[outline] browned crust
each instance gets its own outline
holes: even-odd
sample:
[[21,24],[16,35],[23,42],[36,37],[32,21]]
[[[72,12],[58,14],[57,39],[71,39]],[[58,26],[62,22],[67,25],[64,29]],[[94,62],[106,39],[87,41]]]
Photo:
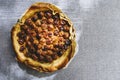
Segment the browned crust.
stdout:
[[[26,14],[23,14],[22,18],[15,24],[11,31],[11,35],[13,47],[15,51],[17,60],[20,62],[21,62],[34,69],[41,72],[51,72],[64,68],[74,55],[75,51],[76,42],[75,41],[75,35],[73,30],[73,26],[71,22],[67,17],[66,15],[62,13],[60,9],[59,9],[55,6],[51,4],[47,3],[43,3],[39,2],[40,3],[36,3],[31,6],[25,13]],[[20,30],[19,25],[24,23],[24,21],[34,13],[37,11],[46,10],[49,9],[53,11],[55,12],[53,13],[60,13],[61,18],[62,18],[66,19],[69,23],[71,27],[70,36],[71,34],[70,38],[72,42],[71,46],[69,46],[69,47],[65,52],[59,59],[55,60],[51,63],[42,63],[32,60],[31,58],[25,57],[25,55],[19,51],[19,47],[20,47],[18,43],[17,42],[17,34]]]

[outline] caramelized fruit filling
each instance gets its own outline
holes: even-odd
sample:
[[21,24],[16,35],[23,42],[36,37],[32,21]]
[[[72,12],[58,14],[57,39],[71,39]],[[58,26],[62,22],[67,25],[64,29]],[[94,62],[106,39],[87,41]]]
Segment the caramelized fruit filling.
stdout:
[[20,25],[20,32],[17,34],[18,38],[18,42],[21,46],[19,50],[20,52],[24,52],[26,56],[38,61],[43,62],[51,62],[61,56],[62,56],[65,50],[68,49],[69,45],[71,44],[71,40],[69,39],[70,35],[70,27],[69,23],[65,20],[60,18],[60,17],[59,13],[53,14],[54,13],[50,10],[45,10],[47,11],[40,11],[33,14],[32,17],[31,17],[27,19],[26,20],[24,24]]

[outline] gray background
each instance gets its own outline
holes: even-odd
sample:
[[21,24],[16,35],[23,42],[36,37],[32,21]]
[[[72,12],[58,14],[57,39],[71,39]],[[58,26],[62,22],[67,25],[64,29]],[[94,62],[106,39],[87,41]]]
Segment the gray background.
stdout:
[[[120,0],[0,0],[0,80],[120,80]],[[22,65],[15,60],[15,54],[12,48],[11,43],[10,35],[10,31],[12,27],[20,17],[30,5],[37,1],[41,1],[48,2],[52,3],[58,6],[64,13],[68,15],[69,18],[73,21],[76,31],[77,39],[76,37],[77,43],[77,48],[76,55],[72,61],[66,69],[58,71],[54,73],[50,73],[46,74],[44,73],[40,73],[30,69],[25,66]]]

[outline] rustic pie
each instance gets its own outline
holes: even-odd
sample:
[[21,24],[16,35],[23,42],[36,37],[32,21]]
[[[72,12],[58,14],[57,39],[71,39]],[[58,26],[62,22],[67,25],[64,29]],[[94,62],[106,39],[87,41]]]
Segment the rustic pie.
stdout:
[[15,51],[17,60],[22,63],[30,67],[31,68],[36,70],[40,72],[51,72],[64,68],[68,63],[74,55],[75,51],[76,44],[75,39],[75,34],[74,30],[73,25],[66,15],[58,8],[54,5],[49,3],[46,3],[38,2],[34,4],[27,10],[13,27],[11,31],[11,35],[13,47]]

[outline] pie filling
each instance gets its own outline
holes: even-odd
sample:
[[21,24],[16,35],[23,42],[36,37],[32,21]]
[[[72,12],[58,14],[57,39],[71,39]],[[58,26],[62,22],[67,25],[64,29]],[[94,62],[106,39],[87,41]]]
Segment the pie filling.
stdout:
[[45,10],[47,11],[42,11],[36,12],[29,18],[25,20],[24,24],[20,25],[20,33],[19,31],[17,35],[18,37],[18,43],[20,44],[20,48],[19,51],[25,54],[26,57],[29,57],[33,59],[34,60],[45,63],[52,62],[54,60],[55,60],[60,57],[64,54],[65,50],[67,50],[71,44],[71,40],[69,39],[70,35],[70,24],[65,20],[60,18],[60,17],[59,13],[53,14],[54,13],[50,10]]

